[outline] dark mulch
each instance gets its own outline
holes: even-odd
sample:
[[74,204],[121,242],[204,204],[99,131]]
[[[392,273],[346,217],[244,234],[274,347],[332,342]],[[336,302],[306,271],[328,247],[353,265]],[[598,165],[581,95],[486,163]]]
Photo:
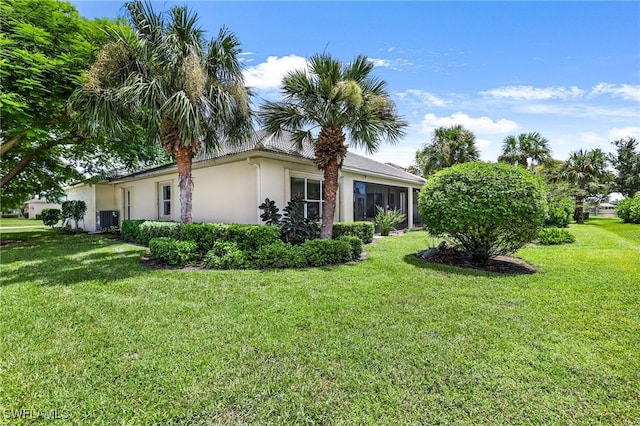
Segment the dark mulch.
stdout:
[[429,263],[433,263],[497,273],[518,275],[521,274],[532,274],[537,271],[533,266],[518,258],[507,256],[498,256],[492,259],[486,264],[480,264],[472,262],[468,255],[454,248],[447,247],[438,249],[431,249],[415,254],[419,259]]
[[8,239],[4,240],[0,240],[0,245],[5,245],[17,243],[23,242],[25,240],[15,239]]

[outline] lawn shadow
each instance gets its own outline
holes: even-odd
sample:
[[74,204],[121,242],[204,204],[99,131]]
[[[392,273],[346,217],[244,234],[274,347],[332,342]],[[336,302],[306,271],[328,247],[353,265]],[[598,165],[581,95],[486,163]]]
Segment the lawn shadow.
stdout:
[[491,260],[487,266],[474,265],[468,262],[442,263],[428,261],[418,258],[415,253],[404,255],[403,261],[408,264],[420,268],[430,269],[464,276],[503,277],[531,274],[536,273],[535,268],[523,261],[513,258],[500,258]]
[[11,235],[11,239],[23,241],[3,245],[0,261],[2,272],[0,279],[0,286],[29,282],[47,286],[71,285],[86,281],[98,281],[106,283],[148,273],[138,262],[145,249],[110,239],[103,235],[65,235],[48,232],[46,233],[20,234]]

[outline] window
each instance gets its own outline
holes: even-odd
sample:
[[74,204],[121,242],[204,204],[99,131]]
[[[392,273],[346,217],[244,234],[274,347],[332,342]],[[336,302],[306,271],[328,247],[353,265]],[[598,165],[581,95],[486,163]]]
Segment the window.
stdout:
[[171,219],[171,202],[172,190],[171,185],[166,183],[159,184],[159,218],[164,219]]
[[124,190],[125,196],[125,219],[130,220],[132,219],[132,189],[128,188]]
[[381,207],[388,210],[397,210],[406,215],[408,206],[407,195],[407,188],[356,181],[354,182],[354,220],[358,221],[365,220],[373,221],[377,213],[376,207]]
[[323,181],[315,179],[299,178],[293,177],[291,180],[291,194],[292,198],[298,198],[305,202],[305,217],[312,219],[320,219],[322,215],[324,199],[324,186]]

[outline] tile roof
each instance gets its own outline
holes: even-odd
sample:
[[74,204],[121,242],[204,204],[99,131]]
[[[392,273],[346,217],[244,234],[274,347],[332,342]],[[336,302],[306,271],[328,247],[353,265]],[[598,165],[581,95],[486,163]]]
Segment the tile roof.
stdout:
[[[296,157],[312,161],[314,157],[314,149],[309,141],[305,141],[300,150],[292,140],[289,132],[283,132],[280,136],[270,135],[264,130],[260,130],[253,133],[249,140],[239,145],[222,144],[219,150],[211,151],[201,151],[194,159],[194,163],[202,162],[253,151],[267,152]],[[367,174],[372,174],[421,184],[425,182],[423,178],[393,166],[376,161],[349,151],[342,166],[343,170]],[[171,167],[175,164],[170,164],[140,171],[120,178],[142,174],[152,171]]]

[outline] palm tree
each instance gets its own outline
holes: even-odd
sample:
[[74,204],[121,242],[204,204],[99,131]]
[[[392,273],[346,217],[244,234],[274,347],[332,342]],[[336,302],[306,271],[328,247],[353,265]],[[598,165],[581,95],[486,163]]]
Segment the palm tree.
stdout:
[[525,168],[532,170],[536,164],[541,164],[551,159],[550,152],[549,141],[537,132],[523,133],[517,136],[510,135],[505,138],[503,142],[503,153],[498,157],[498,161],[513,164],[519,164]]
[[396,114],[395,106],[386,90],[386,83],[370,75],[374,65],[362,54],[349,64],[342,64],[327,54],[312,56],[307,69],[294,71],[284,77],[281,86],[285,100],[278,102],[265,102],[258,115],[269,134],[279,135],[284,131],[291,132],[295,143],[300,147],[306,139],[314,146],[316,167],[324,172],[325,202],[322,217],[321,238],[331,238],[335,211],[339,172],[347,152],[346,140],[348,136],[350,146],[362,147],[369,153],[376,152],[383,137],[393,144],[404,134],[405,121]]
[[564,165],[563,174],[568,181],[575,186],[574,196],[576,205],[575,212],[576,223],[584,224],[584,209],[583,211],[584,200],[587,195],[598,192],[597,190],[610,176],[606,170],[607,162],[607,158],[601,149],[595,149],[588,151],[582,150],[572,152]]
[[461,125],[456,125],[449,127],[442,127],[435,129],[431,144],[426,144],[424,148],[416,152],[416,156],[415,165],[410,168],[410,171],[425,177],[442,169],[461,163],[475,161],[479,159],[479,152],[475,145],[475,136],[471,131],[467,130]]
[[106,45],[87,74],[84,85],[74,93],[69,107],[86,127],[93,130],[99,129],[111,134],[118,134],[127,120],[138,121],[147,130],[150,142],[161,144],[167,153],[175,158],[178,169],[182,223],[192,223],[192,160],[202,147],[207,150],[217,150],[223,142],[239,142],[249,136],[251,129],[249,102],[249,93],[244,84],[238,55],[241,51],[237,37],[225,28],[221,29],[217,37],[207,42],[204,38],[204,33],[197,25],[198,17],[184,6],[171,8],[167,13],[155,13],[150,3],[135,1],[126,4],[132,31],[114,34],[114,41]]

